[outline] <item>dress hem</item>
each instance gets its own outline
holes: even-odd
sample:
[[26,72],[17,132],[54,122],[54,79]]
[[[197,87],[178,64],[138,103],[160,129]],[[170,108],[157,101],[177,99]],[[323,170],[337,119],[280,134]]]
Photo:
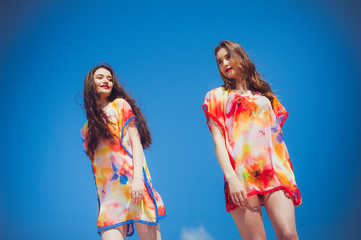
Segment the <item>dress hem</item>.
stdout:
[[[264,191],[253,191],[247,194],[247,197],[250,197],[257,194],[262,195],[263,195],[274,192],[280,190],[281,190],[288,194],[294,205],[296,207],[300,206],[302,202],[301,201],[300,191],[298,189],[294,191],[294,192],[298,194],[298,197],[297,201],[290,189],[284,186],[278,186],[271,189]],[[226,211],[229,212],[230,212],[238,208],[238,205],[237,205],[233,203],[226,203]],[[261,206],[264,206],[264,204],[261,204]]]
[[[155,222],[150,222],[143,220],[136,219],[130,220],[107,226],[100,228],[97,231],[100,236],[101,233],[99,232],[106,230],[107,230],[118,227],[124,225],[138,223],[140,223],[148,225],[158,225],[160,220],[164,219],[166,216],[166,214],[163,215],[158,217],[157,218]],[[129,228],[128,226],[127,235],[125,236],[131,236],[134,234],[134,230],[132,232],[128,234]],[[134,228],[133,226],[133,230]]]

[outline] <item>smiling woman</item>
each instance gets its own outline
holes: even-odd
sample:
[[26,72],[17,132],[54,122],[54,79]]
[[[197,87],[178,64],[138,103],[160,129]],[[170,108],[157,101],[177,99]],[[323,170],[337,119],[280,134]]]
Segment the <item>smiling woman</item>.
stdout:
[[98,230],[103,240],[122,239],[133,234],[133,224],[136,225],[140,239],[161,240],[159,225],[159,220],[165,217],[165,209],[160,195],[156,192],[151,183],[151,177],[147,167],[143,151],[143,145],[146,149],[151,143],[151,134],[143,114],[133,100],[123,89],[116,78],[113,70],[109,65],[104,63],[93,68],[86,76],[84,82],[84,103],[88,120],[81,130],[81,134],[84,142],[84,148],[91,161],[98,194]]
[[[102,104],[107,104],[107,98],[110,94],[112,90],[113,86],[113,79],[111,74],[107,69],[103,68],[98,68],[100,69],[97,69],[94,75],[94,83],[96,90],[97,94],[98,93],[101,103]],[[103,108],[106,106],[102,105],[102,109]]]

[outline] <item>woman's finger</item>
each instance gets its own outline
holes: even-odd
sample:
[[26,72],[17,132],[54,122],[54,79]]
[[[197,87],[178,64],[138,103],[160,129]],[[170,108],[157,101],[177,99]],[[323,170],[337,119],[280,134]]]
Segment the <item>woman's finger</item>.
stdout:
[[132,190],[130,194],[131,196],[132,203],[134,203],[135,195],[135,194]]
[[131,194],[132,199],[132,203],[135,204],[141,201],[143,197],[143,195],[142,191],[133,191]]
[[233,202],[234,203],[239,206],[242,207],[242,205],[238,197],[237,198],[237,194],[233,194],[232,193],[231,198]]
[[233,195],[230,195],[231,199],[234,204],[238,205],[238,202],[237,204],[236,200]]
[[136,203],[140,202],[140,201],[142,197],[141,191],[139,191],[137,197],[137,202]]
[[245,207],[248,203],[248,199],[247,195],[245,191],[243,191],[242,190],[241,195],[243,199],[243,204]]
[[140,197],[139,201],[141,201],[143,199],[144,195],[144,191],[142,190],[140,193]]
[[134,195],[134,199],[133,203],[136,203],[137,199],[137,193],[135,191]]
[[235,196],[237,197],[240,204],[240,207],[244,207],[244,201],[243,197],[240,193]]
[[133,204],[135,202],[136,198],[136,191],[133,191],[131,188],[130,192],[132,201]]

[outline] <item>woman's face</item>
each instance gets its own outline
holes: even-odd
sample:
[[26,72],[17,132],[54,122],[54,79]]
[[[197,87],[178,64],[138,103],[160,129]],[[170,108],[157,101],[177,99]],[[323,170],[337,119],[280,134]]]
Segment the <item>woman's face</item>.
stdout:
[[96,90],[96,91],[101,99],[106,99],[111,94],[113,86],[113,79],[111,73],[107,69],[103,68],[100,68],[96,70],[94,74],[94,83]]
[[219,70],[223,75],[224,76],[229,79],[240,79],[241,77],[240,70],[236,63],[232,58],[230,54],[226,48],[222,48],[217,52],[216,57],[216,59]]

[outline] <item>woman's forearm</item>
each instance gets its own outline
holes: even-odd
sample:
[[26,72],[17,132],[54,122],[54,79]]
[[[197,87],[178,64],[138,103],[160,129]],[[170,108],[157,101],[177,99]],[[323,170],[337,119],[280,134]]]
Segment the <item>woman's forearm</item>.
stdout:
[[210,120],[210,125],[212,133],[215,149],[216,155],[219,163],[221,167],[226,179],[229,180],[237,178],[236,174],[231,164],[228,153],[226,148],[225,139],[221,130],[219,126],[211,119]]
[[144,156],[142,146],[140,145],[141,146],[137,146],[135,150],[133,150],[133,156],[134,172],[133,179],[142,179],[142,174],[143,158]]
[[143,179],[142,175],[142,171],[144,155],[143,148],[141,142],[139,133],[137,127],[133,124],[129,126],[129,132],[132,146],[133,154],[133,180],[131,185],[130,192],[132,199],[132,203],[135,204],[139,202],[143,198],[144,194],[144,184],[142,180]]
[[225,145],[221,146],[220,145],[215,143],[215,150],[218,161],[221,167],[225,177],[228,181],[233,179],[237,178],[237,176],[233,168],[229,159],[229,156],[227,151]]
[[142,170],[144,154],[142,145],[140,139],[139,133],[137,128],[135,127],[137,126],[130,126],[129,130],[131,141],[133,153],[133,169],[134,173],[133,175],[133,179],[136,180],[142,179]]

